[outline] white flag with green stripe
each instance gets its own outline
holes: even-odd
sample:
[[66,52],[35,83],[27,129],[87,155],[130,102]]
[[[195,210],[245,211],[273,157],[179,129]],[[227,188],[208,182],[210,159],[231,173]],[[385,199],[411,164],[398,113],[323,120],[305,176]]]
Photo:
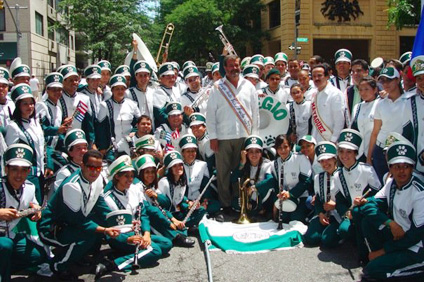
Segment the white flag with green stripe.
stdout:
[[307,226],[298,221],[293,221],[288,224],[284,224],[282,230],[277,230],[277,223],[272,221],[247,224],[237,224],[229,222],[218,222],[204,217],[200,223],[199,227],[200,235],[202,242],[209,240],[211,243],[210,250],[215,250],[219,249],[227,253],[255,253],[294,248],[303,247],[302,236],[307,231]]

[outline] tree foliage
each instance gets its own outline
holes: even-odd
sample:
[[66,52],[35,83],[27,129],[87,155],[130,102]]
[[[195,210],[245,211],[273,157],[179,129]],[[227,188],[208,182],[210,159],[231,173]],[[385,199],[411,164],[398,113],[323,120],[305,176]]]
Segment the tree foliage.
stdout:
[[247,46],[251,47],[254,52],[260,52],[261,46],[261,38],[265,36],[260,27],[260,13],[262,6],[258,0],[241,0],[237,1],[223,0],[160,0],[160,8],[156,23],[164,28],[167,23],[171,22],[175,25],[175,29],[170,46],[169,56],[169,60],[175,60],[181,62],[188,60],[192,60],[200,65],[205,63],[208,59],[208,53],[212,52],[217,60],[217,54],[221,53],[223,46],[219,38],[219,33],[214,29],[222,24],[225,34],[240,56],[245,56]]
[[144,0],[62,0],[59,5],[63,16],[63,24],[68,28],[74,29],[78,33],[85,37],[84,48],[93,52],[93,59],[107,59],[115,66],[122,64],[126,51],[131,47],[131,34],[134,32],[146,39],[146,44],[148,45],[155,41],[151,28],[152,23],[145,13],[140,10]]
[[398,30],[408,26],[414,26],[418,24],[420,20],[421,12],[421,0],[388,0],[388,26],[395,26]]

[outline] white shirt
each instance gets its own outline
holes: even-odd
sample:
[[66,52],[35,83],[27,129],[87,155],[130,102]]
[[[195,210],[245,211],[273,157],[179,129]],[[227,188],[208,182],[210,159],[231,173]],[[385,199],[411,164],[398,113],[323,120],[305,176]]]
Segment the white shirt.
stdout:
[[377,141],[385,145],[386,139],[390,132],[396,132],[401,134],[403,125],[405,123],[406,119],[405,115],[403,115],[405,109],[406,101],[401,95],[399,98],[393,101],[387,97],[380,100],[375,109],[374,119],[382,121],[382,125],[377,137]]
[[[208,103],[207,110],[207,127],[210,139],[216,139],[223,140],[236,139],[246,137],[252,134],[258,134],[259,122],[259,112],[258,99],[255,87],[247,80],[240,77],[236,88],[225,78],[223,78],[215,83],[212,89]],[[223,80],[228,82],[232,91],[243,106],[252,119],[252,133],[247,133],[243,125],[235,113],[232,106],[227,101],[219,90],[217,84]]]
[[358,154],[359,158],[363,152],[367,157],[371,134],[374,126],[374,119],[375,109],[381,99],[378,98],[374,100],[369,102],[364,101],[354,106],[352,113],[353,118],[352,123],[350,126],[351,128],[354,121],[358,127],[358,131],[362,134],[363,139]]
[[[292,103],[287,104],[287,109],[289,118],[291,119],[291,109],[293,107],[295,115],[296,128],[297,142],[304,136],[308,134],[309,128],[309,121],[311,117],[311,101],[310,101],[305,100],[300,103],[299,104],[293,101]],[[289,121],[292,122],[291,120]]]
[[345,106],[343,97],[341,91],[336,88],[328,81],[326,87],[321,91],[317,91],[317,110],[322,120],[330,129],[332,133],[330,140],[326,140],[321,136],[317,130],[314,122],[312,121],[313,128],[312,131],[312,136],[316,139],[317,143],[321,141],[328,141],[335,142],[337,141],[341,131],[343,129],[345,121],[344,112],[345,114]]
[[31,78],[29,82],[31,90],[34,91],[38,91],[39,89],[39,80],[35,77],[33,78]]

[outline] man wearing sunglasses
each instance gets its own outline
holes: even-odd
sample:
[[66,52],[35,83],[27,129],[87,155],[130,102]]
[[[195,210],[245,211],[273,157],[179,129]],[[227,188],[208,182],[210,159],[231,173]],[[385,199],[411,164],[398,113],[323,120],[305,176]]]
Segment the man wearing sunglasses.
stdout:
[[94,150],[90,150],[84,155],[81,168],[69,176],[59,187],[50,200],[48,206],[43,212],[43,219],[39,225],[39,231],[41,240],[46,244],[52,246],[61,247],[61,249],[50,262],[50,268],[57,276],[58,280],[74,280],[78,277],[69,271],[69,265],[74,262],[80,261],[87,254],[95,248],[100,241],[103,235],[107,235],[112,238],[119,236],[119,230],[115,228],[104,228],[106,215],[110,211],[103,199],[100,195],[103,190],[103,182],[101,177],[99,177],[102,169],[102,154]]

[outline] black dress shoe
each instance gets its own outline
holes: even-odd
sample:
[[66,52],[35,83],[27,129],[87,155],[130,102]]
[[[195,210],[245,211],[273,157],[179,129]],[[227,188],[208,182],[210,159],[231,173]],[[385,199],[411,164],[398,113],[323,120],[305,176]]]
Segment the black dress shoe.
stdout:
[[65,271],[59,271],[55,272],[55,275],[59,281],[79,281],[78,276],[75,274],[67,270],[63,270]]
[[108,273],[116,269],[117,268],[114,262],[111,261],[105,258],[101,263],[97,264],[95,271],[95,280],[97,280]]
[[173,240],[173,242],[174,246],[185,247],[192,247],[195,243],[195,241],[181,234],[178,234]]

